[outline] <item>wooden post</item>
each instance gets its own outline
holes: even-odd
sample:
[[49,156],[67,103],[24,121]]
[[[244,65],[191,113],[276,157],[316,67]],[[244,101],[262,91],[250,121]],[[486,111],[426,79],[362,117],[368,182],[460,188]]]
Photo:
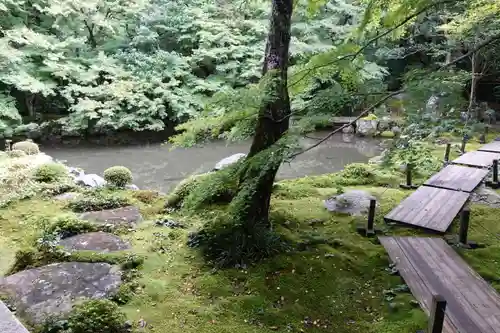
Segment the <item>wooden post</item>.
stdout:
[[412,173],[413,165],[412,163],[408,163],[406,166],[406,171],[405,169],[406,175],[406,183],[404,184],[400,184],[400,187],[404,189],[413,189],[419,187],[412,184]]
[[466,143],[466,137],[464,136],[462,140],[462,142],[460,150],[463,155],[465,153]]
[[412,184],[412,165],[413,164],[409,163],[406,168],[406,184],[408,188],[411,188]]
[[370,199],[370,204],[369,208],[367,224],[366,231],[366,236],[371,236],[375,234],[374,225],[375,216],[376,204],[376,200],[374,199]]
[[442,333],[443,329],[445,315],[446,305],[446,300],[440,295],[433,295],[432,300],[431,310],[429,320],[429,324],[428,333]]
[[460,219],[459,236],[459,243],[463,245],[468,245],[467,239],[468,235],[468,231],[470,216],[470,210],[468,207],[464,207],[461,213]]
[[452,144],[448,143],[447,142],[446,147],[444,159],[444,162],[447,163],[449,162],[450,151],[451,149],[451,145]]
[[5,151],[11,151],[11,146],[12,140],[8,139],[6,140],[5,141]]
[[492,181],[495,185],[496,184],[498,183],[498,159],[494,159],[496,160],[493,160],[493,170]]

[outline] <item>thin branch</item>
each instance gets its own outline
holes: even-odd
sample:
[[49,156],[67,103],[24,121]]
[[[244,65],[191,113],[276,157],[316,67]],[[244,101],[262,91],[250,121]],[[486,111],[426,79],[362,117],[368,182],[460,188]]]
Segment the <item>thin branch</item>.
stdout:
[[301,151],[292,155],[291,158],[293,158],[314,148],[318,146],[330,138],[335,134],[339,132],[344,128],[350,126],[363,117],[368,113],[373,110],[386,101],[390,98],[403,92],[405,90],[400,90],[391,93],[382,98],[365,110],[358,116],[352,121],[331,132],[326,136],[320,140],[316,143]]
[[452,61],[445,64],[440,67],[439,70],[441,70],[452,65],[457,63],[462,60],[470,56],[479,50],[498,40],[500,40],[500,34],[497,34],[487,39],[483,42],[479,44],[471,50],[466,53],[463,55],[456,58]]
[[301,78],[288,85],[289,88],[293,86],[304,79],[308,75],[313,71],[321,68],[330,66],[336,63],[346,59],[351,58],[351,62],[356,58],[372,44],[396,30],[404,25],[416,17],[422,14],[428,10],[439,5],[449,3],[453,3],[457,0],[445,0],[435,3],[431,3],[415,13],[407,17],[400,23],[382,33],[377,35],[366,42],[359,50],[354,53],[342,56],[331,61],[326,63],[309,68],[308,68],[293,74],[296,75],[302,72],[306,72]]
[[[356,118],[354,120],[331,132],[321,140],[309,147],[303,150],[292,155],[291,158],[293,158],[318,146],[346,127],[353,125],[356,121],[360,119],[368,113],[390,98],[394,96],[406,92],[405,88],[395,92],[390,93],[365,110]],[[448,67],[457,63],[461,60],[467,57],[490,44],[500,39],[500,34],[498,34],[477,45],[476,47],[465,54],[441,66],[438,70],[442,70]]]

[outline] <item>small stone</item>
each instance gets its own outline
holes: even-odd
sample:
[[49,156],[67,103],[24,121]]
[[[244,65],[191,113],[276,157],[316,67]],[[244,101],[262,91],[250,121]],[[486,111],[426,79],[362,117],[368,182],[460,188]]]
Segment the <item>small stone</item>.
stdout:
[[126,186],[125,184],[125,189],[130,190],[135,190],[133,191],[139,190],[139,187],[137,185],[133,184],[127,184]]
[[85,174],[75,178],[75,183],[79,185],[94,188],[102,187],[106,185],[106,181],[100,176],[96,174]]
[[224,169],[236,163],[241,159],[246,157],[247,155],[243,153],[239,153],[232,155],[221,160],[216,164],[213,170],[215,171]]
[[359,190],[352,190],[347,192],[340,195],[333,196],[325,200],[324,204],[328,211],[341,213],[353,215],[361,215],[367,212],[369,208],[370,204],[370,200],[375,198],[371,194],[365,191]]
[[180,228],[185,229],[186,227],[182,224],[173,220],[167,219],[162,219],[164,220],[159,220],[155,221],[155,225],[160,226],[166,227],[174,229],[176,228]]
[[72,200],[74,199],[80,195],[80,193],[74,192],[69,192],[65,193],[58,195],[53,198],[56,200],[63,201],[68,200]]

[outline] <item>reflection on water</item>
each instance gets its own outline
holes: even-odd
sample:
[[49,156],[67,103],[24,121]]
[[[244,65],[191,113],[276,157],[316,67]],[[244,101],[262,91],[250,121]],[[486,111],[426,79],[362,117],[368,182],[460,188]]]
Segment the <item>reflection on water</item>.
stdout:
[[[114,165],[122,165],[131,169],[134,175],[134,181],[139,187],[167,191],[182,179],[194,173],[206,172],[212,169],[219,160],[233,154],[248,151],[250,143],[246,142],[234,144],[227,144],[223,142],[212,142],[202,146],[191,148],[179,148],[173,149],[168,145],[155,144],[139,146],[117,147],[75,147],[41,148],[44,152],[58,159],[67,161],[69,165],[83,168],[88,173],[94,173],[101,174],[107,168]],[[349,134],[340,134],[334,136],[315,148],[295,158],[292,162],[282,165],[277,178],[291,178],[335,172],[340,170],[347,164],[357,162],[364,162],[380,153],[379,140],[359,138]],[[301,144],[306,147],[315,143],[328,133],[317,132],[302,140]]]

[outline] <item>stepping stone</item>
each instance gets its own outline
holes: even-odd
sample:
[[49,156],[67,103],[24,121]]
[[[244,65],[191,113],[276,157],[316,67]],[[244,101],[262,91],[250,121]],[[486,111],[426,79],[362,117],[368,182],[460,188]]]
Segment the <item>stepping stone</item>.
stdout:
[[67,193],[63,193],[54,197],[55,200],[63,201],[66,200],[72,200],[81,195],[80,193],[76,192],[65,192]]
[[63,246],[67,250],[71,251],[86,250],[101,252],[109,252],[126,250],[130,248],[130,244],[126,241],[115,235],[109,233],[101,232],[91,232],[89,233],[81,234],[63,239],[60,241],[59,245]]
[[19,272],[4,278],[0,278],[0,291],[8,294],[18,311],[25,319],[34,324],[42,323],[49,316],[65,314],[70,311],[74,303],[83,298],[101,299],[109,297],[116,293],[121,283],[121,272],[117,267],[104,263],[65,262],[67,263],[58,263]]
[[94,222],[103,224],[124,225],[131,227],[135,226],[138,222],[142,221],[142,216],[139,210],[136,206],[127,206],[119,208],[107,210],[96,211],[84,213],[80,216],[80,220],[81,219]]

